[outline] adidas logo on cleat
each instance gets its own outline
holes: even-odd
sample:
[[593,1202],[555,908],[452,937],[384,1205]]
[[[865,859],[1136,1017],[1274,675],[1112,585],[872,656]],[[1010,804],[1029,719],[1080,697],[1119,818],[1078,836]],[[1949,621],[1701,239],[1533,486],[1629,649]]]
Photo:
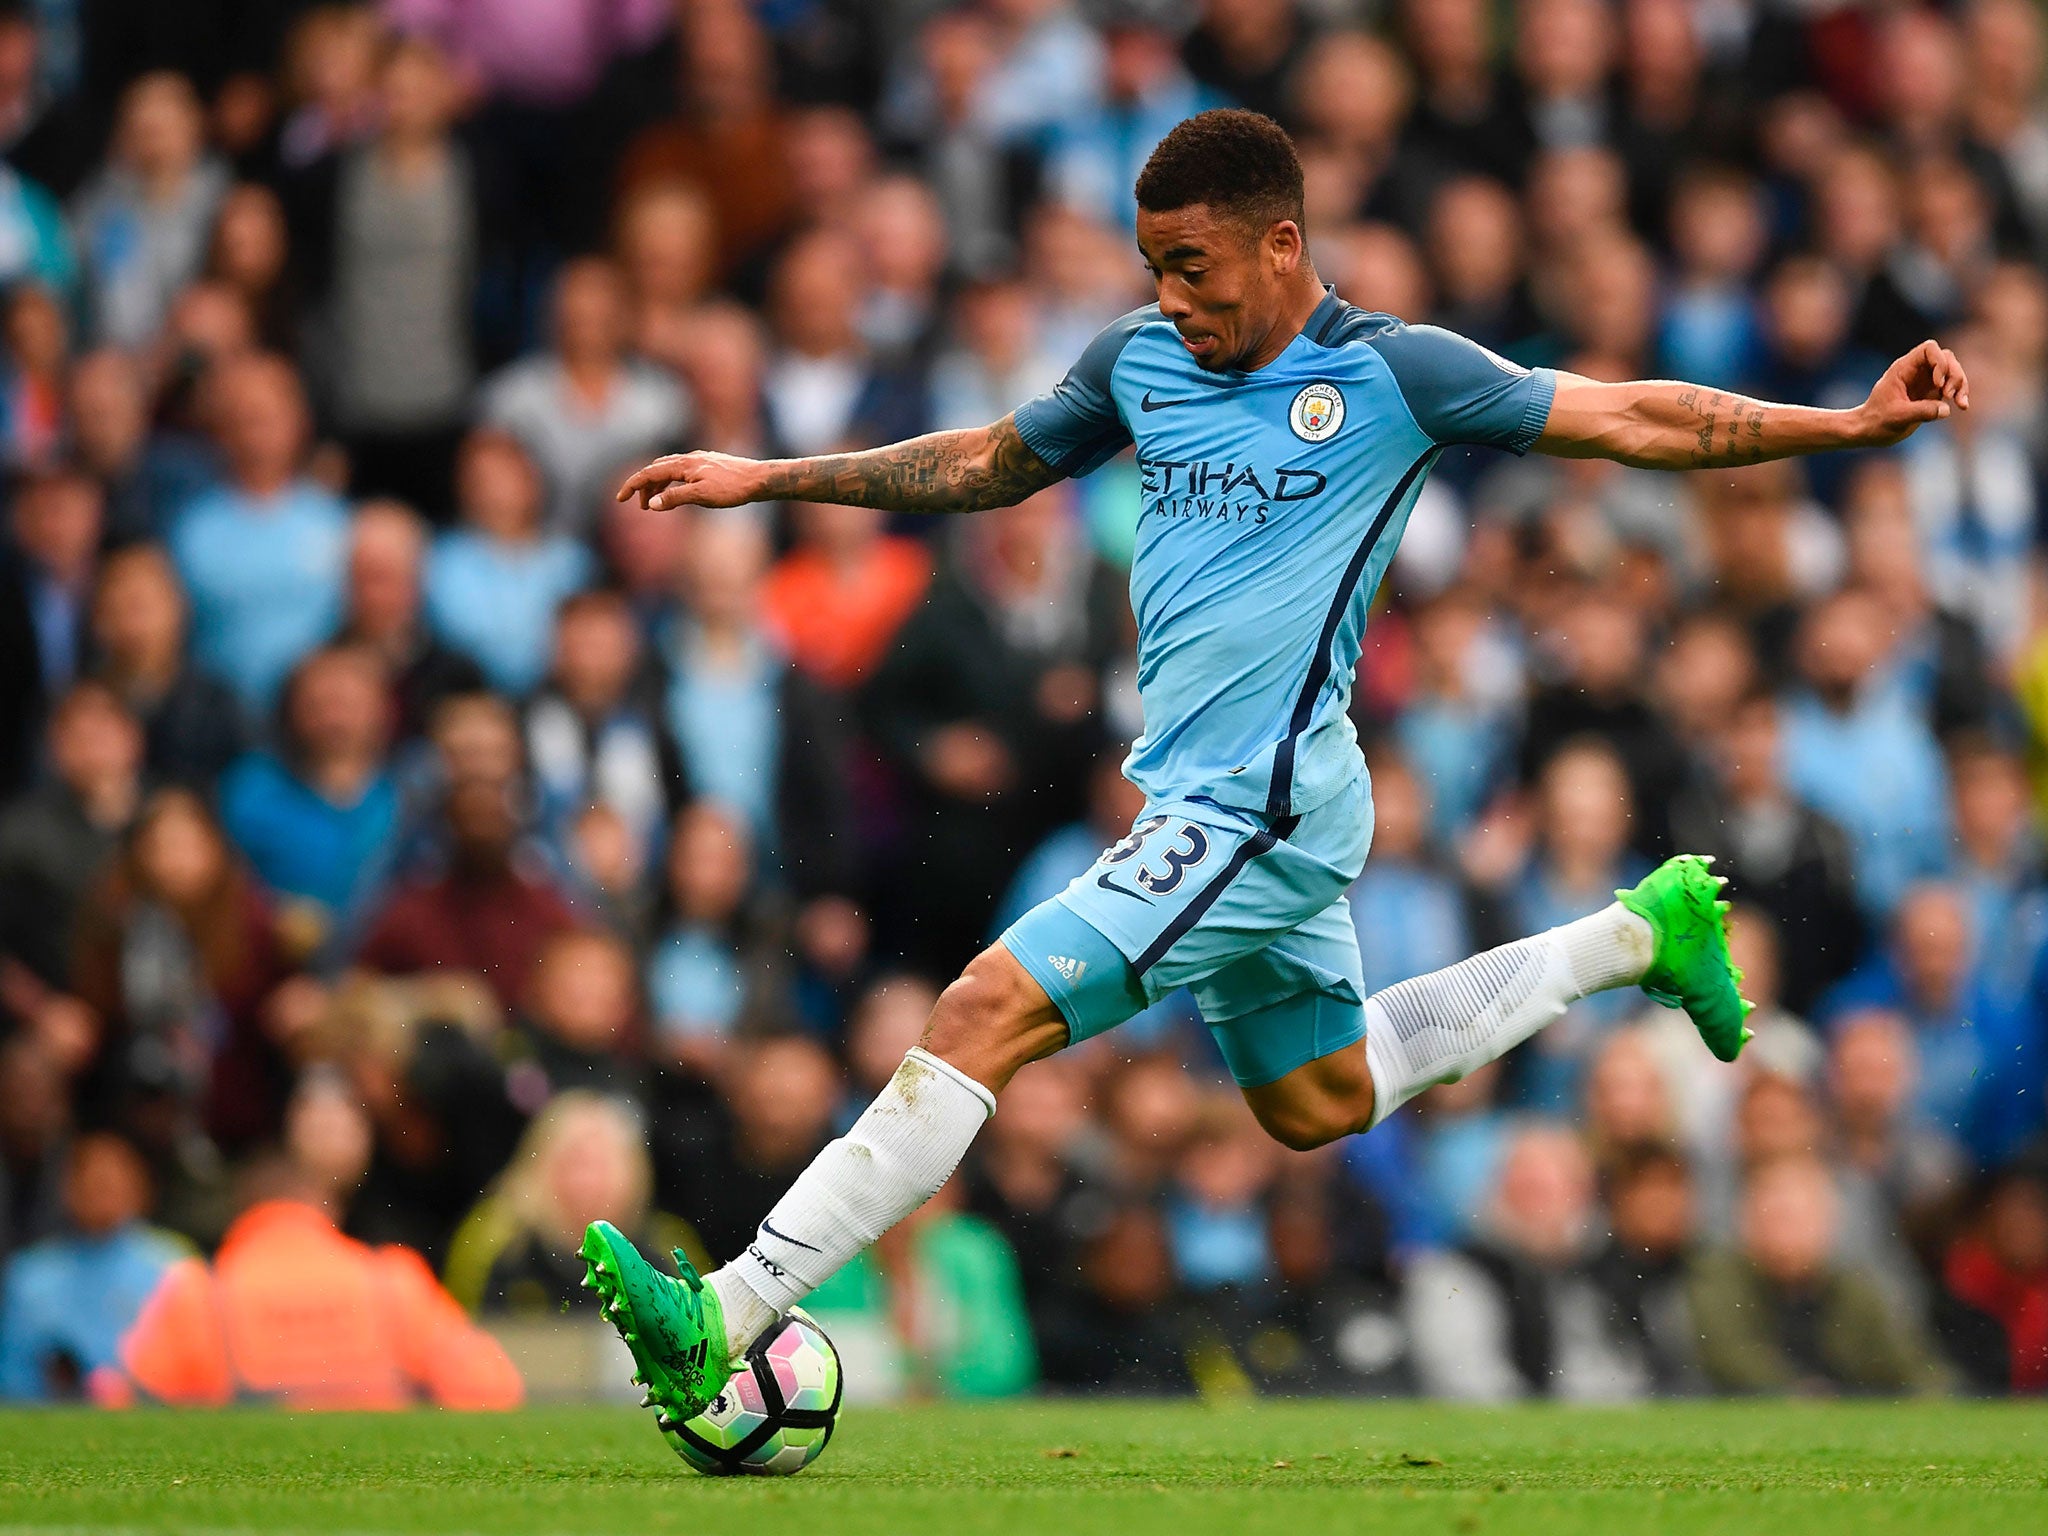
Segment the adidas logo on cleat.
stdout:
[[1087,962],[1070,957],[1056,955],[1049,957],[1049,964],[1069,983],[1078,981],[1087,969]]

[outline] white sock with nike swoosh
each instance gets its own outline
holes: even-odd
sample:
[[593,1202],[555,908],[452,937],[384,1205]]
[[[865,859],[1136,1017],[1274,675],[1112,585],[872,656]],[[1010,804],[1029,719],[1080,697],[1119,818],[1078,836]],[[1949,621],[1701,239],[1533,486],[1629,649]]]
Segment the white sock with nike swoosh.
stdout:
[[783,1314],[884,1233],[920,1207],[950,1178],[997,1102],[989,1090],[938,1057],[916,1047],[846,1135],[826,1145],[762,1222],[753,1245],[706,1279],[721,1301],[730,1358],[736,1359]]

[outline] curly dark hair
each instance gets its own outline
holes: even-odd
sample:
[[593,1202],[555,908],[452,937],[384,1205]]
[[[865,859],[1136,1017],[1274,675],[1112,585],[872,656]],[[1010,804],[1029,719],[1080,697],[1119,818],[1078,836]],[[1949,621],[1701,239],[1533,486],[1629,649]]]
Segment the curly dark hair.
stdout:
[[1162,213],[1201,203],[1261,230],[1283,219],[1304,226],[1303,171],[1290,137],[1277,122],[1259,113],[1238,109],[1212,109],[1183,120],[1158,143],[1136,180],[1135,195],[1141,209]]

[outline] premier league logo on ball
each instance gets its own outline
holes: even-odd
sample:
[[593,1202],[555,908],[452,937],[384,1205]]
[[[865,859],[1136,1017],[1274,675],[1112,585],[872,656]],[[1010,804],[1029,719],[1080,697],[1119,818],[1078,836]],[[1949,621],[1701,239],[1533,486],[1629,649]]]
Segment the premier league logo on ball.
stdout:
[[1294,398],[1290,412],[1290,424],[1295,435],[1311,443],[1324,442],[1336,434],[1344,421],[1345,405],[1343,396],[1333,384],[1317,382],[1304,387]]

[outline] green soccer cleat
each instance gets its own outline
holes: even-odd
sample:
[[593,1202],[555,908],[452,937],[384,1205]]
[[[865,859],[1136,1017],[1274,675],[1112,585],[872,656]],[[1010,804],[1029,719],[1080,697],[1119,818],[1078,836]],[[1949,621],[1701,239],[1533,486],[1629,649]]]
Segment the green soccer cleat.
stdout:
[[1740,995],[1742,972],[1731,962],[1725,921],[1730,904],[1718,897],[1727,880],[1711,874],[1712,857],[1683,853],[1669,859],[1633,888],[1615,892],[1619,902],[1649,923],[1655,937],[1654,959],[1639,985],[1656,1003],[1685,1010],[1714,1056],[1733,1063],[1752,1034],[1745,1021],[1755,1006]]
[[603,1313],[624,1339],[637,1365],[633,1380],[647,1390],[642,1406],[654,1406],[665,1420],[683,1421],[697,1416],[716,1397],[731,1375],[720,1301],[679,1249],[674,1255],[681,1279],[674,1278],[653,1267],[614,1225],[601,1220],[590,1224],[580,1251],[587,1267],[583,1285],[597,1293]]

